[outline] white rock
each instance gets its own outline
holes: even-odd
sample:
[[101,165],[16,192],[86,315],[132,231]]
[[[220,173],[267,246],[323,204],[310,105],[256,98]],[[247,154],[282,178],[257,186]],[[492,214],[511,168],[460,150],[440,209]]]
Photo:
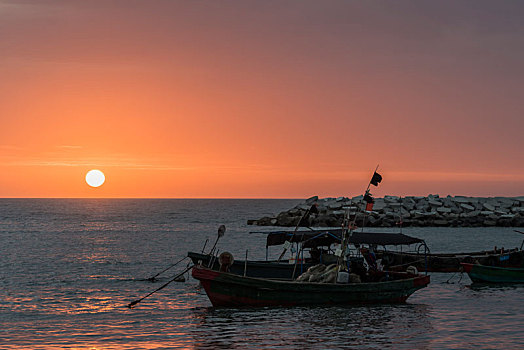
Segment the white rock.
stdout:
[[483,203],[483,208],[487,209],[488,211],[492,211],[492,213],[495,209],[495,206],[492,205],[486,202],[487,203]]
[[358,208],[357,206],[343,206],[342,209],[347,210],[355,211],[359,209]]
[[387,212],[386,215],[386,217],[394,218],[398,218],[399,216],[400,215],[396,212]]
[[384,201],[380,200],[376,200],[373,207],[374,210],[381,210],[385,208],[386,207],[386,203]]
[[477,210],[473,210],[475,211],[472,211],[464,213],[464,217],[475,217],[479,215],[480,213],[481,212]]
[[428,203],[424,201],[421,201],[417,203],[416,208],[420,210],[425,210],[429,205]]
[[311,204],[317,201],[318,200],[318,196],[313,196],[307,199],[306,200],[306,204]]
[[462,196],[456,196],[458,197],[454,197],[451,199],[455,202],[460,203],[470,203],[470,199]]
[[513,202],[515,201],[505,198],[501,198],[499,199],[498,200],[498,206],[502,208],[511,208],[513,206]]
[[436,212],[443,213],[451,213],[452,210],[450,209],[452,208],[440,207],[436,209],[438,211]]
[[500,218],[514,218],[515,216],[515,214],[503,214],[505,215],[501,215]]
[[452,207],[456,206],[455,202],[452,201],[451,197],[447,196],[449,197],[447,197],[443,199],[442,200],[443,204],[447,207]]
[[384,201],[387,203],[393,203],[398,202],[399,198],[398,196],[393,196],[387,195],[385,196],[384,197]]
[[472,211],[475,209],[474,207],[468,204],[464,204],[464,203],[459,206],[462,207],[464,209]]
[[443,203],[439,201],[435,200],[429,200],[428,203],[433,206],[439,206],[439,207],[443,205]]
[[415,208],[415,204],[413,203],[404,203],[402,204],[403,208],[404,208],[409,211],[409,210],[413,210]]

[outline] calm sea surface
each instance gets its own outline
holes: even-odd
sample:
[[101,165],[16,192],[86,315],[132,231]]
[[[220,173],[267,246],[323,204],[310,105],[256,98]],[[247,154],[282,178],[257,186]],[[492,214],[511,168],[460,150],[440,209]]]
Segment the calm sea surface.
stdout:
[[[524,286],[473,287],[467,275],[433,274],[430,286],[417,292],[403,305],[237,309],[214,309],[196,281],[191,278],[186,283],[174,283],[143,301],[132,310],[125,306],[160,286],[176,271],[170,271],[159,281],[153,284],[146,279],[186,255],[188,251],[200,251],[207,237],[210,241],[206,249],[215,241],[218,225],[225,224],[228,230],[217,246],[242,260],[247,251],[250,259],[265,259],[265,236],[248,231],[272,229],[247,226],[246,220],[280,212],[297,204],[299,200],[209,200],[19,199],[0,199],[0,349],[160,349],[183,348],[207,349],[230,348],[332,349],[339,348],[384,349],[446,349],[489,348],[512,349],[524,348]],[[503,246],[507,248],[520,246],[523,236],[508,228],[409,228],[405,233],[426,239],[433,252],[478,250]],[[275,247],[272,257],[281,252]]]

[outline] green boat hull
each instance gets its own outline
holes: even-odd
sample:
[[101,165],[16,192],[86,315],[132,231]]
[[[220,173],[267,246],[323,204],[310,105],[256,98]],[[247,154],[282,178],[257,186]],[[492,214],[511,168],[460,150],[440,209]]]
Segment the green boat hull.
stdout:
[[245,277],[213,270],[199,266],[194,266],[192,276],[200,281],[214,307],[274,306],[318,305],[335,304],[361,304],[384,303],[396,303],[405,302],[408,297],[419,289],[426,287],[429,282],[429,276],[403,274],[405,278],[387,281],[377,282],[338,284],[294,282]]
[[492,283],[524,283],[524,268],[508,268],[488,266],[476,264],[470,264],[462,263],[465,272],[467,272],[470,278],[473,282]]

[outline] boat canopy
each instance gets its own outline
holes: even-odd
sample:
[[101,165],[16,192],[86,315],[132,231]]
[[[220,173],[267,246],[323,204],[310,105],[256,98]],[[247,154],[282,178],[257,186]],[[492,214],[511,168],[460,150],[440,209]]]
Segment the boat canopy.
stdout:
[[[321,246],[329,246],[334,243],[340,243],[343,231],[340,229],[324,229],[322,230],[300,231],[295,232],[291,231],[276,231],[268,233],[266,246],[283,245],[286,241],[295,242],[303,242],[305,248],[309,248]],[[365,244],[386,246],[387,245],[407,245],[425,242],[423,240],[400,233],[365,232],[353,232],[349,240],[351,244]]]

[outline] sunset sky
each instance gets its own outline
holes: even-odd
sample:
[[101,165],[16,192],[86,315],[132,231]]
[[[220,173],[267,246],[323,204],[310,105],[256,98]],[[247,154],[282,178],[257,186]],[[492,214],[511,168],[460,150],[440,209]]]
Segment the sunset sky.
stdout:
[[[0,1],[0,197],[180,197],[303,198],[311,196],[354,196],[363,192],[377,164],[384,179],[374,195],[423,195],[524,196],[524,1],[86,1]],[[105,172],[106,181],[99,189],[87,186],[84,175],[93,168]]]

